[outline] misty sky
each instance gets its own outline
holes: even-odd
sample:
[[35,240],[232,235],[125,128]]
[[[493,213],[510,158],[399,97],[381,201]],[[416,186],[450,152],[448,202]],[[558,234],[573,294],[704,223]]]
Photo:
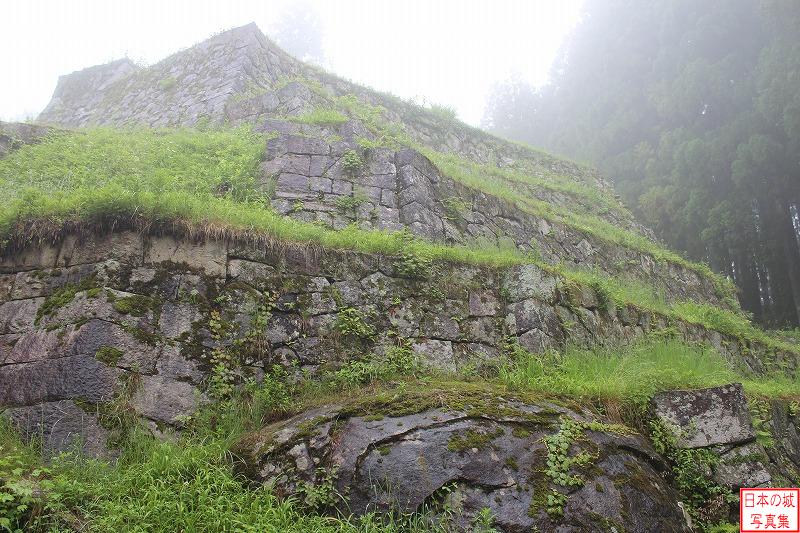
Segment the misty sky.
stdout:
[[[485,99],[493,83],[515,75],[536,85],[543,83],[563,38],[578,21],[581,0],[436,0],[405,0],[393,2],[374,0],[310,0],[323,21],[326,69],[357,82],[407,98],[455,107],[461,119],[476,126],[482,117]],[[0,120],[22,120],[36,115],[48,103],[59,75],[126,56],[142,64],[152,64],[180,49],[200,41],[221,30],[255,21],[267,35],[290,0],[231,1],[215,0],[70,0],[0,0],[0,65],[4,77],[0,89]]]

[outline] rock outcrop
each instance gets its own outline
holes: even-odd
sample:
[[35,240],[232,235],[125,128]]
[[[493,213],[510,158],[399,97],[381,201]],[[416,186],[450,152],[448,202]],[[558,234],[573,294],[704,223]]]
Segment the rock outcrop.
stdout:
[[481,512],[490,509],[494,527],[503,532],[544,531],[689,531],[675,494],[661,475],[667,466],[644,440],[625,429],[593,421],[576,412],[548,403],[527,403],[498,396],[487,390],[437,390],[433,388],[423,393],[397,393],[392,406],[369,400],[315,409],[247,437],[236,449],[244,459],[243,470],[256,480],[274,487],[281,494],[296,494],[303,485],[329,486],[336,506],[358,514],[395,509],[402,511],[449,512],[456,530],[470,530]]

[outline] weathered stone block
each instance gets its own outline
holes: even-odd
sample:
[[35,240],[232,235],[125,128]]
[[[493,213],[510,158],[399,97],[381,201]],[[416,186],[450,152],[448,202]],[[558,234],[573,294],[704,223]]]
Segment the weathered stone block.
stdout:
[[[588,482],[570,492],[563,507],[570,527],[563,527],[564,522],[547,514],[545,505],[535,503],[544,500],[551,491],[539,483],[534,473],[545,470],[547,454],[543,441],[561,416],[578,419],[579,415],[550,405],[523,404],[492,395],[489,410],[473,409],[470,416],[449,408],[427,408],[415,413],[385,414],[380,408],[361,417],[342,414],[347,407],[335,406],[311,410],[292,419],[268,427],[244,440],[236,451],[246,461],[246,471],[257,481],[291,494],[301,488],[301,482],[317,484],[332,478],[337,491],[346,495],[343,507],[356,514],[389,508],[411,513],[447,486],[448,502],[456,510],[451,524],[457,531],[472,531],[478,514],[491,509],[494,527],[502,531],[598,531],[598,515],[628,531],[689,531],[673,491],[658,472],[663,466],[643,438],[620,435],[610,431],[587,431],[580,444],[601,457],[586,474]],[[449,391],[432,391],[431,398],[438,405],[437,395],[447,396]],[[473,402],[465,398],[468,406],[485,405],[486,398]],[[634,479],[639,485],[614,481]],[[324,465],[326,476],[319,472],[317,465]]]
[[305,192],[309,190],[309,178],[305,175],[284,172],[279,175],[276,182],[276,191],[282,191]]
[[185,333],[191,332],[193,323],[200,320],[203,315],[197,306],[193,304],[184,302],[174,302],[168,301],[163,305],[159,322],[159,326],[161,333],[167,337],[176,338]]
[[502,290],[507,294],[509,301],[514,302],[529,298],[533,298],[545,303],[551,303],[555,301],[556,296],[557,278],[547,273],[537,266],[529,264],[509,268],[505,273],[502,282]]
[[129,266],[140,266],[143,256],[143,239],[141,234],[127,231],[102,236],[98,236],[87,239],[80,239],[74,235],[68,235],[61,244],[57,260],[57,266],[67,266],[91,263],[100,263],[111,259],[115,259]]
[[199,404],[200,396],[199,391],[191,384],[159,375],[160,376],[142,376],[140,385],[134,393],[131,399],[131,403],[135,410],[141,415],[152,420],[169,424],[177,424],[181,418],[192,414]]
[[411,344],[412,351],[422,359],[423,363],[435,368],[447,370],[455,370],[455,363],[452,344],[450,341],[434,340],[419,340]]
[[750,414],[741,384],[732,384],[704,389],[667,391],[656,394],[651,400],[656,416],[666,423],[668,427],[674,428],[679,446],[687,448],[700,448],[714,445],[735,444],[753,441],[756,437]]
[[92,413],[93,406],[79,407],[73,400],[62,400],[30,406],[17,407],[6,410],[6,414],[24,438],[40,439],[44,450],[50,452],[67,450],[78,444],[84,453],[95,456],[107,455],[106,443],[109,432],[98,423],[96,415]]
[[252,284],[256,284],[273,278],[279,274],[275,267],[264,263],[238,259],[231,259],[228,266],[228,274],[230,278]]
[[7,257],[0,258],[0,272],[18,272],[22,270],[32,270],[37,269],[52,268],[56,266],[59,249],[48,244],[44,244],[39,246],[30,246],[19,252]]
[[30,298],[32,299],[14,300],[0,304],[0,334],[25,332],[34,329],[37,311],[44,301],[44,298]]
[[145,256],[145,264],[155,264],[167,261],[185,264],[190,268],[202,270],[208,275],[224,277],[226,273],[227,263],[227,245],[222,241],[215,240],[195,243],[186,241],[179,241],[169,236],[151,238],[148,244]]
[[498,312],[500,308],[500,304],[496,296],[492,291],[487,290],[471,291],[469,297],[469,312],[470,316],[495,316]]
[[767,486],[773,480],[765,465],[769,464],[769,458],[761,445],[753,442],[741,446],[737,446],[728,451],[722,450],[717,450],[720,457],[720,462],[713,467],[713,479],[722,486],[735,490],[741,487],[754,487]]
[[118,387],[118,376],[123,372],[98,361],[94,356],[79,355],[29,363],[13,364],[0,367],[0,407],[23,406],[68,399],[80,399],[94,403],[111,400]]
[[289,135],[285,137],[286,151],[291,154],[322,155],[327,155],[329,152],[329,146],[324,140],[295,135]]

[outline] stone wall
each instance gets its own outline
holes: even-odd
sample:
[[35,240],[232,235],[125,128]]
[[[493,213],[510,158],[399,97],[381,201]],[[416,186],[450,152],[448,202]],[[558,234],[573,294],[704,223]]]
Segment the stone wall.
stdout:
[[[263,184],[270,191],[274,184],[275,204],[280,212],[298,218],[321,221],[339,227],[354,220],[368,227],[392,228],[409,227],[413,232],[447,242],[465,242],[478,238],[509,241],[526,250],[535,249],[549,262],[565,261],[598,268],[612,275],[627,274],[665,289],[668,300],[694,298],[722,304],[710,281],[679,265],[657,262],[650,256],[585,235],[568,226],[525,214],[507,203],[452,181],[418,156],[403,180],[393,158],[407,156],[374,150],[368,176],[358,176],[361,180],[342,180],[336,159],[345,148],[336,138],[342,139],[352,147],[356,137],[374,138],[358,119],[336,128],[303,126],[284,120],[320,106],[331,106],[330,98],[352,93],[362,101],[385,108],[385,120],[399,122],[417,142],[445,152],[455,152],[466,158],[503,167],[525,161],[532,174],[554,172],[611,195],[611,188],[594,170],[504,141],[462,124],[437,117],[412,104],[350,83],[297,61],[277,48],[253,24],[225,32],[144,69],[122,60],[64,76],[40,121],[68,126],[143,124],[154,126],[194,125],[203,118],[215,123],[252,124],[260,131],[281,135],[272,143]],[[508,183],[511,188],[522,189],[525,194],[576,213],[586,213],[652,239],[652,232],[635,222],[624,210],[606,209],[576,195],[518,183]],[[306,142],[286,138],[298,134],[315,138]],[[324,87],[321,91],[301,80],[312,80]],[[404,181],[413,180],[410,189],[401,191]],[[293,153],[293,148],[315,153]],[[268,181],[274,173],[277,183]]]
[[[564,263],[574,267],[595,268],[612,276],[635,278],[664,292],[668,301],[693,299],[724,305],[710,279],[677,264],[655,260],[652,256],[581,232],[568,225],[530,214],[504,200],[472,189],[443,174],[423,155],[412,149],[396,151],[383,148],[362,150],[348,138],[349,129],[345,126],[340,130],[345,140],[329,143],[318,137],[281,133],[268,141],[265,161],[261,168],[260,186],[272,199],[272,206],[281,214],[309,222],[319,222],[337,229],[357,222],[362,228],[396,230],[406,228],[413,233],[434,241],[452,244],[507,244],[525,251],[538,253],[544,261],[553,264]],[[357,153],[364,163],[360,168],[348,170],[343,164],[346,152]]]
[[184,51],[175,54],[150,67],[142,68],[125,59],[86,69],[61,77],[51,101],[38,118],[40,122],[71,127],[94,125],[114,125],[139,124],[156,127],[167,126],[193,125],[203,118],[213,123],[222,123],[225,119],[225,106],[233,95],[259,88],[256,83],[273,83],[280,78],[297,72],[296,61],[269,42],[255,26],[252,24],[222,33]]
[[[454,152],[474,161],[506,167],[522,160],[542,170],[569,177],[612,196],[613,189],[596,171],[495,137],[459,122],[440,118],[413,104],[344,80],[294,59],[268,40],[253,23],[222,33],[147,68],[142,68],[125,59],[93,67],[61,77],[51,102],[37,119],[42,123],[73,127],[104,125],[192,126],[203,120],[216,124],[251,124],[263,129],[266,122],[272,129],[275,120],[298,115],[318,107],[330,107],[332,98],[345,95],[355,95],[363,102],[384,108],[384,120],[402,124],[408,134],[419,143],[443,152]],[[633,220],[628,212],[611,214],[612,222],[652,237],[650,231]],[[360,136],[373,137],[362,125],[358,125]],[[307,83],[315,83],[323,87],[322,93],[309,87]],[[290,128],[285,122],[279,128]],[[572,203],[580,200],[570,196]]]
[[[103,426],[103,411],[121,397],[155,428],[177,424],[200,403],[213,349],[246,338],[258,341],[258,350],[243,350],[241,373],[258,377],[265,366],[288,363],[313,372],[319,367],[372,351],[379,352],[403,339],[429,365],[453,370],[466,364],[493,366],[502,361],[502,342],[510,336],[532,352],[562,347],[567,343],[620,343],[670,325],[666,319],[631,308],[604,310],[591,288],[565,290],[553,276],[532,265],[501,270],[436,262],[427,270],[406,259],[317,250],[289,245],[262,246],[214,241],[195,243],[166,236],[146,236],[125,232],[82,240],[72,236],[53,246],[31,247],[0,263],[0,405],[27,431],[42,433],[47,446],[61,448],[78,433],[90,448],[104,441],[108,429]],[[672,323],[687,339],[711,342],[729,357],[758,369],[767,352],[760,346],[741,347],[737,341],[699,327]],[[361,332],[344,327],[342,317],[364,324]]]

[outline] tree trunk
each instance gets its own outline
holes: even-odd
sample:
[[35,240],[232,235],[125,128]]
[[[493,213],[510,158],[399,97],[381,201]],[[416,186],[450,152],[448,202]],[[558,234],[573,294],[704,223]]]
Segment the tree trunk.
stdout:
[[785,289],[790,292],[794,303],[794,317],[790,324],[796,327],[800,324],[800,249],[798,246],[797,234],[792,220],[790,207],[793,203],[788,202],[780,202],[778,207],[780,219],[779,220],[781,234],[779,236],[783,246],[783,254],[786,266],[787,276],[791,285]]

